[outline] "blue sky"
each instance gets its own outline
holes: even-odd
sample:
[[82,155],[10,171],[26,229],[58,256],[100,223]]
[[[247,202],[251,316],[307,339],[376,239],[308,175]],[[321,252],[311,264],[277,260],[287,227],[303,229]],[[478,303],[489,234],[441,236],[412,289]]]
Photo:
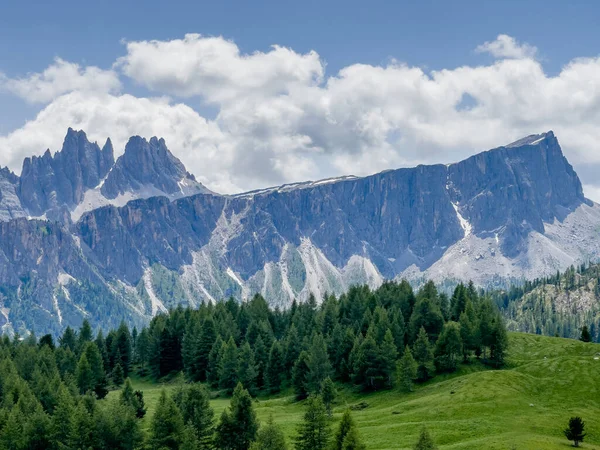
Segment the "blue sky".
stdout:
[[[93,139],[103,140],[110,135],[121,145],[128,133],[164,134],[170,147],[199,178],[217,190],[230,191],[254,188],[268,184],[352,173],[360,174],[409,164],[453,161],[483,149],[506,143],[522,135],[554,129],[567,154],[583,178],[589,196],[600,197],[600,183],[595,180],[600,158],[594,156],[600,106],[597,82],[600,7],[594,2],[523,1],[317,2],[258,1],[254,2],[114,2],[31,2],[3,1],[0,29],[0,147],[0,163],[17,171],[23,155],[59,148],[64,124],[83,125]],[[227,42],[240,54],[216,59],[215,66],[205,66],[204,52],[227,52]],[[414,93],[405,86],[415,82],[413,68],[429,79]],[[181,76],[178,58],[198,60]],[[471,92],[469,85],[497,76],[499,80]],[[387,87],[370,98],[362,86]],[[586,63],[565,74],[564,67],[586,57]],[[225,38],[207,46],[199,41],[211,37]],[[527,82],[540,91],[529,99]],[[95,66],[105,77],[99,82],[96,73],[85,70]],[[169,43],[181,42],[174,59]],[[55,76],[44,75],[45,69],[60,67]],[[448,71],[443,80],[435,79],[434,71]],[[203,36],[185,41],[186,33],[196,33]],[[119,113],[119,120],[114,124],[106,117]],[[272,44],[290,51],[273,53]],[[526,113],[537,106],[548,113]],[[452,104],[434,109],[450,97]],[[553,98],[557,89],[565,90],[564,95]],[[240,74],[240,78],[227,73],[228,68]],[[38,95],[40,79],[45,94]],[[458,116],[447,121],[448,111]],[[513,96],[511,105],[501,98]],[[513,40],[497,40],[503,34]],[[266,57],[252,59],[256,52]],[[478,129],[484,136],[473,136]]]

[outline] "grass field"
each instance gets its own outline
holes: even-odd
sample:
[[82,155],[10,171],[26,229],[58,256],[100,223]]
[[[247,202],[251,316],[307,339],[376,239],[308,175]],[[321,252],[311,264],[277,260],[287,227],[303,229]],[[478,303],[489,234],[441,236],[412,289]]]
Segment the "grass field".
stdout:
[[[484,370],[476,364],[461,368],[459,372],[449,376],[441,376],[430,382],[416,387],[415,392],[408,394],[392,391],[361,395],[348,388],[342,388],[336,403],[332,423],[334,428],[346,406],[364,402],[368,403],[368,408],[352,412],[369,450],[395,450],[412,448],[420,429],[426,424],[440,449],[504,449],[537,450],[566,449],[571,445],[561,434],[571,416],[578,415],[585,419],[587,436],[582,448],[600,449],[600,358],[600,345],[564,339],[514,333],[510,337],[510,354],[507,369],[495,371]],[[265,422],[270,414],[283,429],[291,443],[304,410],[303,403],[294,403],[290,392],[277,397],[259,398],[255,404],[259,418]],[[138,379],[134,380],[135,388],[143,390],[148,409],[145,425],[147,427],[162,388],[172,390],[177,382],[161,385]],[[212,402],[217,418],[228,403],[228,399],[216,399]],[[108,398],[114,398],[118,393],[112,392]]]

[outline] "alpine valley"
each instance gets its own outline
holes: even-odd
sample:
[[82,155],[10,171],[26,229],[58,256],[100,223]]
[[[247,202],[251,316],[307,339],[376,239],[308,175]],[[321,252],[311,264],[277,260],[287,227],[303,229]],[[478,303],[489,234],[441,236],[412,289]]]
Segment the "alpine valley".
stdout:
[[132,324],[147,323],[153,316],[179,304],[195,306],[201,303],[233,297],[242,300],[260,292],[271,305],[284,307],[313,295],[320,300],[326,292],[340,294],[353,284],[379,285],[386,279],[407,279],[416,284],[427,278],[446,285],[469,280],[482,287],[502,287],[567,270],[571,265],[597,260],[600,255],[600,206],[585,198],[580,181],[552,132],[531,136],[453,164],[392,170],[361,178],[351,176],[286,185],[234,195],[218,195],[200,184],[167,148],[163,139],[132,137],[116,161],[110,139],[102,146],[89,142],[84,132],[69,129],[61,151],[25,159],[20,176],[0,168],[0,324],[4,332],[58,333],[68,325],[78,327],[84,317],[95,327],[114,328],[124,319]]

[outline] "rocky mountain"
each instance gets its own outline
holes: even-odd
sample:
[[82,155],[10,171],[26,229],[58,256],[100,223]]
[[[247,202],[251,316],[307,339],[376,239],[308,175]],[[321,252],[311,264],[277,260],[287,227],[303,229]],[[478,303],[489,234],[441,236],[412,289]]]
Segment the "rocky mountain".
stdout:
[[427,277],[443,283],[471,279],[483,286],[502,285],[555,272],[577,262],[596,259],[600,253],[600,207],[584,197],[580,181],[563,154],[554,133],[548,132],[485,152],[458,163],[392,170],[362,178],[348,177],[293,184],[231,196],[216,195],[199,185],[159,139],[131,138],[122,156],[103,173],[100,169],[104,150],[82,144],[73,146],[81,150],[68,161],[87,161],[82,166],[96,168],[97,178],[83,175],[84,169],[62,171],[69,174],[70,188],[44,188],[41,192],[56,192],[45,204],[57,205],[58,191],[71,220],[50,221],[10,220],[4,225],[0,259],[0,298],[7,328],[59,329],[86,316],[103,327],[123,319],[140,324],[159,312],[180,303],[197,304],[233,296],[242,300],[259,291],[270,303],[285,306],[314,292],[318,299],[327,292],[341,293],[354,283],[380,284],[384,278],[408,278],[416,283]]

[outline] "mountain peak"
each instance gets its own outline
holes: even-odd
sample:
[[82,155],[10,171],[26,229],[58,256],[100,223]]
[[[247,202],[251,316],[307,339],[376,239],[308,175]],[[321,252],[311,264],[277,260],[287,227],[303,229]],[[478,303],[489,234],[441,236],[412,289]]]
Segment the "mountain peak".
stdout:
[[123,155],[119,157],[102,188],[102,194],[110,199],[114,199],[125,194],[135,192],[145,193],[141,196],[165,195],[171,198],[177,198],[198,193],[211,193],[201,184],[196,182],[194,177],[188,172],[182,162],[169,151],[163,138],[152,137],[149,141],[140,136],[132,136],[127,143]]
[[513,148],[527,146],[538,145],[545,141],[556,140],[555,136],[552,130],[544,133],[530,135],[513,142],[505,146],[507,148]]

